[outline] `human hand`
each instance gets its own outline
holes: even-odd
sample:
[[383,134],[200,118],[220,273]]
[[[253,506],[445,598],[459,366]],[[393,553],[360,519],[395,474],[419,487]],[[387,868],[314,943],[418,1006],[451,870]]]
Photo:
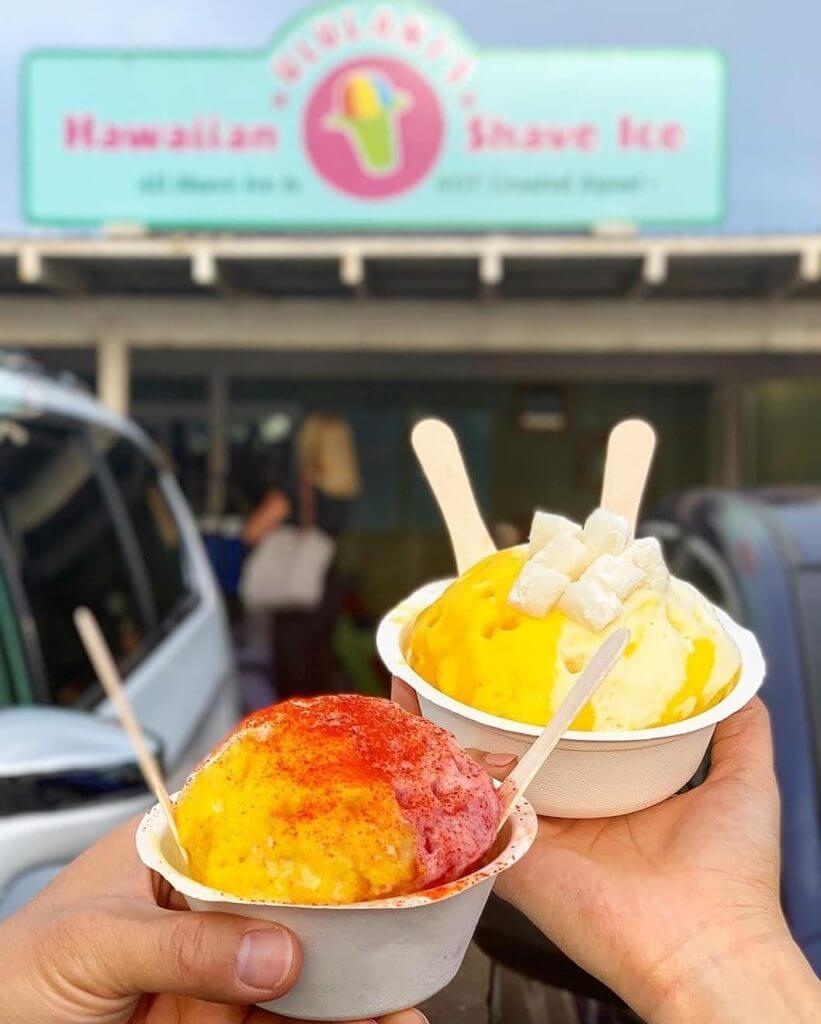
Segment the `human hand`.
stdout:
[[[654,1022],[709,1021],[807,1021],[809,1006],[821,1013],[813,975],[789,936],[779,903],[779,806],[768,719],[764,705],[757,700],[718,726],[713,742],[711,771],[703,785],[642,811],[609,819],[583,820],[543,819],[532,853],[500,880],[499,893],[520,909],[576,961],[619,993],[644,1019]],[[761,994],[754,982],[776,968]]]
[[[613,818],[591,820],[541,819],[538,836],[529,854],[497,880],[497,892],[521,910],[573,959],[619,994],[646,1020],[656,1024],[743,1022],[747,1024],[821,1020],[818,983],[789,935],[779,904],[779,809],[767,712],[758,699],[717,727],[713,743],[711,772],[703,785],[643,811]],[[473,754],[497,778],[510,772],[514,756]],[[408,709],[418,711],[413,692],[396,680],[393,696]]]
[[[184,902],[167,884],[142,865],[135,852],[133,820],[112,833],[74,861],[33,901],[0,926],[0,1019],[5,1024],[228,1024],[276,1024],[286,1019],[250,1005],[283,995],[297,980],[302,962],[298,939],[285,927],[228,914],[187,912]],[[424,1024],[424,1017],[414,1009],[382,1018],[382,1024]]]

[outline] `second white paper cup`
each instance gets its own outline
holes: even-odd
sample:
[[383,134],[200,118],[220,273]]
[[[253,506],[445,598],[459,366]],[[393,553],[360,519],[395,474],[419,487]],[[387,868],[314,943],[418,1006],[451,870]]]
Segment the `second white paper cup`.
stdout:
[[[671,797],[692,778],[704,756],[717,724],[745,705],[756,694],[765,677],[765,662],[756,638],[717,607],[715,613],[741,654],[741,674],[733,690],[711,709],[680,722],[648,729],[605,732],[567,731],[525,793],[539,815],[573,818],[607,817],[637,811]],[[383,617],[376,636],[380,658],[392,674],[415,689],[423,716],[452,732],[463,747],[521,756],[541,731],[541,727],[517,722],[477,710],[444,694],[419,676],[406,661],[405,654],[412,627],[419,613],[439,597],[453,580],[445,579],[420,588]]]

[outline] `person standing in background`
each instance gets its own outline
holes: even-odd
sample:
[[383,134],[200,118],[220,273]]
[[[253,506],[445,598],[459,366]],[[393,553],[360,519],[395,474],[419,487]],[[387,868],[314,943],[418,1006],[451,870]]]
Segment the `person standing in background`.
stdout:
[[[326,412],[314,412],[304,419],[297,438],[297,468],[292,481],[269,489],[246,523],[242,539],[252,548],[272,531],[286,525],[316,528],[336,542],[347,526],[353,502],[360,493],[361,485],[355,446],[350,426],[341,416]],[[342,587],[333,561],[321,586],[321,596],[315,608],[276,611],[272,615],[272,684],[279,699],[334,690],[334,659],[332,636],[341,609]]]

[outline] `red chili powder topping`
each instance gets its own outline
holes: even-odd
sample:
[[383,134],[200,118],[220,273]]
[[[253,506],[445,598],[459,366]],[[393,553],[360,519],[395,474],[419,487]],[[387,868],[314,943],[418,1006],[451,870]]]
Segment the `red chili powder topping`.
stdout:
[[[420,889],[450,881],[468,872],[478,863],[494,841],[499,814],[498,798],[490,778],[460,749],[451,733],[420,717],[411,715],[389,700],[358,695],[333,695],[290,700],[251,714],[234,733],[258,745],[270,773],[284,774],[314,787],[318,801],[335,799],[335,783],[386,781],[392,786],[399,807],[415,831]],[[317,814],[318,806],[313,800],[311,814]]]

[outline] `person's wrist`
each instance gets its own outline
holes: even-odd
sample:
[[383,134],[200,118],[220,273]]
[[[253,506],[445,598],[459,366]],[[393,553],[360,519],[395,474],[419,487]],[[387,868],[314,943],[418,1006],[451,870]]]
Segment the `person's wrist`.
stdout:
[[809,1021],[813,1013],[821,1015],[820,993],[817,979],[790,935],[782,917],[769,920],[756,920],[743,927],[708,929],[697,936],[672,958],[656,966],[642,994],[641,1005],[634,1007],[649,1024],[701,1024],[708,1020],[713,1024],[768,1024],[776,1020],[785,1024]]

